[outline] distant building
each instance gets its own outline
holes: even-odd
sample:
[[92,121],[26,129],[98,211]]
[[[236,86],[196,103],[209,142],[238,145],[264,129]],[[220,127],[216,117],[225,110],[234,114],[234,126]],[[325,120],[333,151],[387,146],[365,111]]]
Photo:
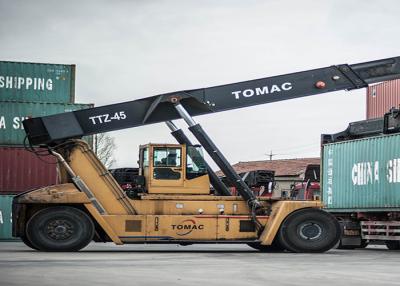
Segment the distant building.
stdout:
[[[275,177],[276,185],[273,196],[281,196],[283,192],[288,193],[292,184],[296,182],[301,182],[309,179],[312,181],[319,181],[320,177],[320,158],[301,158],[297,159],[291,159],[271,160],[255,161],[239,162],[233,165],[233,167],[237,173],[245,173],[250,171],[265,170],[275,171]],[[223,176],[222,172],[218,170],[217,175],[219,176]]]

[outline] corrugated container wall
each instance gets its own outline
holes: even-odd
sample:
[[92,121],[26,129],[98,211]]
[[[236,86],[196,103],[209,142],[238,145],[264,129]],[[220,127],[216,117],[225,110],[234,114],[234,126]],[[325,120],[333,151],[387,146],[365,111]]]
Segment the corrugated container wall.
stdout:
[[35,117],[55,114],[94,107],[92,104],[75,104],[53,103],[25,102],[0,102],[0,145],[22,145],[26,134],[23,129],[22,121],[29,117]]
[[12,236],[12,201],[14,196],[10,195],[0,195],[0,240],[13,240],[17,239]]
[[51,156],[44,156],[38,157],[33,153],[26,150],[22,147],[0,147],[0,194],[14,194],[26,191],[35,188],[56,184],[58,183],[57,168],[55,157]]
[[323,145],[323,200],[327,208],[331,211],[349,212],[362,211],[383,211],[396,210],[400,212],[400,135],[390,135],[380,136]]
[[367,119],[383,117],[385,113],[389,111],[393,107],[399,107],[400,103],[400,80],[395,80],[391,81],[385,82],[379,84],[368,87],[367,92],[367,100],[366,104],[367,108]]
[[74,103],[75,98],[75,65],[47,64],[0,61],[0,101],[16,101],[39,102],[64,103]]

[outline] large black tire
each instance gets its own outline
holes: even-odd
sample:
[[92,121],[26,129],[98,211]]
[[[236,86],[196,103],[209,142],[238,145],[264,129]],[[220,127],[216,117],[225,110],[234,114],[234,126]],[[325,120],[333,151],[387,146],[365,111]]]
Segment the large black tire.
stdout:
[[61,252],[65,251],[77,251],[85,247],[92,241],[94,234],[94,225],[90,217],[84,212],[76,208],[64,206],[57,206],[44,209],[39,211],[32,216],[28,222],[26,231],[27,237],[30,242],[36,249],[44,251],[57,251]]
[[21,239],[24,244],[29,247],[35,250],[40,250],[34,246],[33,245],[30,241],[26,236],[22,236]]
[[362,240],[361,243],[362,244],[356,247],[358,248],[365,248],[369,245],[369,241],[367,240]]
[[400,248],[400,241],[394,241],[388,240],[386,241],[385,242],[385,243],[388,249],[391,250],[399,250]]
[[341,234],[341,229],[339,224],[335,217],[324,211],[317,209],[303,209],[290,214],[284,221],[281,226],[278,233],[278,240],[281,245],[288,250],[294,252],[300,252],[319,253],[327,251],[335,246],[339,241]]
[[267,252],[272,253],[281,252],[285,251],[285,249],[281,244],[280,246],[279,242],[275,239],[271,245],[262,245],[258,242],[255,242],[247,243],[247,245],[261,252]]

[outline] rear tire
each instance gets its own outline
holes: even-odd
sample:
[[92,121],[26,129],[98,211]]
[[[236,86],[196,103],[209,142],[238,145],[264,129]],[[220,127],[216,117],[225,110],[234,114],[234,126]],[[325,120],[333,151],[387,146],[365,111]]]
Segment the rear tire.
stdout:
[[31,217],[27,224],[27,238],[34,248],[44,251],[77,251],[85,247],[92,241],[94,234],[94,225],[90,217],[84,212],[76,208],[64,206],[58,206],[40,210]]
[[388,240],[386,241],[385,242],[385,243],[388,249],[391,250],[399,250],[400,248],[400,241],[394,241]]
[[339,224],[335,217],[328,213],[319,209],[302,209],[291,214],[285,219],[280,228],[278,234],[278,240],[281,245],[288,250],[294,252],[300,252],[319,253],[327,251],[335,246],[339,241],[341,234],[341,229]]

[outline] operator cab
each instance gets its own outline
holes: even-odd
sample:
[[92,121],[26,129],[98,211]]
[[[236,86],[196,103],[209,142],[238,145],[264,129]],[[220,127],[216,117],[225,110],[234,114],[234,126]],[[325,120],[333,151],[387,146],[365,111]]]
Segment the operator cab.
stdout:
[[202,150],[200,146],[191,146],[175,144],[148,144],[140,146],[139,157],[139,175],[144,177],[145,181],[145,192],[151,194],[186,194],[190,195],[197,194],[210,194],[210,183]]

